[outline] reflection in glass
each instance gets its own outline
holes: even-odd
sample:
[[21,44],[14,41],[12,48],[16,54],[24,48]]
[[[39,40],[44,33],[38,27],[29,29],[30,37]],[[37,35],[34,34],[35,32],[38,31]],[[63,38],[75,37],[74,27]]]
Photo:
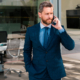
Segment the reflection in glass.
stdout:
[[[37,23],[37,15],[36,17],[37,13],[37,7],[23,6],[5,6],[1,8],[0,9],[0,24],[1,24],[4,25],[5,27],[9,26],[7,27],[9,28],[8,32],[9,33],[11,33],[13,31],[13,29],[9,29],[12,28],[12,26],[17,28],[19,30],[17,31],[22,30],[26,30],[26,28],[31,26]],[[14,24],[16,26],[13,26],[13,22]],[[6,26],[4,24],[8,25]],[[12,31],[9,31],[10,30],[12,30]]]

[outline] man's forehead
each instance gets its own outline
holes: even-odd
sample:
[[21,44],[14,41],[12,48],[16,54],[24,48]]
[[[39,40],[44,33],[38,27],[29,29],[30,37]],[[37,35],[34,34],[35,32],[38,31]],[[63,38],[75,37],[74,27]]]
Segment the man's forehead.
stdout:
[[44,6],[43,11],[48,11],[49,10],[53,11],[53,7],[45,7]]

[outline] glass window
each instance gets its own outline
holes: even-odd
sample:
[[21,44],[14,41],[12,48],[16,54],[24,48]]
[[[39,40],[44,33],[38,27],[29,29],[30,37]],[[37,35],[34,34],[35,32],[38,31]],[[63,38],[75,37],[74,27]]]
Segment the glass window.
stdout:
[[38,8],[40,3],[44,1],[50,1],[48,0],[2,0],[0,3],[0,24],[1,26],[0,27],[3,28],[2,26],[4,26],[5,30],[7,29],[7,33],[10,34],[14,31],[25,31],[26,32],[27,27],[29,27],[33,25],[38,23],[40,20],[38,17]]

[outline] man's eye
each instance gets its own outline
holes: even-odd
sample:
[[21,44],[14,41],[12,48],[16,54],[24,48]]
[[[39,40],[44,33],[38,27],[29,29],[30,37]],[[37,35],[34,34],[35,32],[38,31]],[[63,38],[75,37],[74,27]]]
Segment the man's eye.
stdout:
[[48,13],[45,14],[48,15]]

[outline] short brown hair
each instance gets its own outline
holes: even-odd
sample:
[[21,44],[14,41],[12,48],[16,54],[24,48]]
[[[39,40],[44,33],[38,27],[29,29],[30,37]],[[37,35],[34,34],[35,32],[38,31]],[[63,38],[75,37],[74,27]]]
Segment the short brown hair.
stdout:
[[45,1],[41,3],[40,2],[39,8],[39,12],[42,12],[44,7],[53,7],[52,3],[49,2],[49,1]]

